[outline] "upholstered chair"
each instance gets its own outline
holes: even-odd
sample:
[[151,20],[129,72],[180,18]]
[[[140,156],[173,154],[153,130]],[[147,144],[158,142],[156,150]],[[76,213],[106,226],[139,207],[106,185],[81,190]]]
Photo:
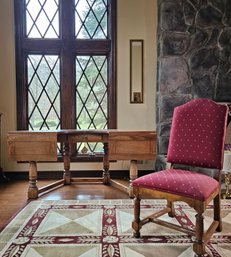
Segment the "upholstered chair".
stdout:
[[[226,105],[219,104],[209,99],[195,99],[174,109],[167,156],[167,161],[171,163],[171,167],[165,170],[154,172],[136,179],[132,183],[134,194],[134,220],[132,223],[135,237],[140,237],[140,230],[142,226],[150,222],[156,223],[167,227],[175,229],[192,236],[193,246],[193,250],[196,256],[203,256],[206,251],[206,245],[215,231],[221,231],[222,227],[221,215],[220,214],[221,174],[224,150],[224,143],[226,128],[228,109]],[[165,221],[159,217],[167,213],[171,217],[175,217],[174,204],[177,201],[182,201],[186,203],[195,210],[196,214],[195,229],[190,229]],[[140,218],[140,199],[150,197],[157,199],[167,199],[166,208],[143,219]],[[207,206],[213,199],[214,209],[214,220],[206,232],[204,229],[204,219],[203,215]]]

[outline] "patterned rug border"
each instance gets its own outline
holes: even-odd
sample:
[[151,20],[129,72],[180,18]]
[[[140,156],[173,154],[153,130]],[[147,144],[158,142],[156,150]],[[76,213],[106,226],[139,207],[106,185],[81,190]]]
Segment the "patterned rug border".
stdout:
[[[117,208],[123,210],[127,209],[130,211],[133,206],[133,199],[110,199],[88,200],[43,200],[39,199],[28,202],[26,205],[13,216],[11,221],[2,230],[0,234],[0,253],[4,254],[0,256],[11,256],[10,254],[21,246],[24,242],[20,242],[19,232],[23,231],[24,235],[27,226],[30,222],[31,218],[37,215],[42,217],[45,210],[51,206],[55,206],[54,210],[65,209],[65,206],[68,206],[67,209],[71,206],[77,209],[78,205],[88,209],[96,209],[100,206],[105,210],[111,208],[117,210]],[[128,234],[124,233],[121,241],[122,243],[114,249],[122,254],[112,255],[111,256],[130,256],[126,253],[127,248],[131,250],[134,246],[134,242],[139,243],[143,242],[147,246],[156,240],[155,245],[158,246],[158,240],[162,237],[158,234],[152,236],[150,241],[150,236],[146,236],[141,240],[133,240],[133,236],[132,233]],[[211,256],[230,256],[222,253],[223,249],[218,248],[217,246],[220,242],[223,247],[229,247],[226,250],[231,252],[231,231],[222,235],[216,234],[213,239],[209,249]],[[180,244],[181,246],[185,245],[186,246],[190,245],[190,239],[186,236],[167,235],[162,234],[168,244],[170,241],[172,245],[177,244],[182,240]],[[141,201],[141,208],[157,209],[166,206],[166,201],[162,200],[152,200],[146,199]],[[179,210],[183,209],[190,212],[191,207],[186,204],[181,202],[177,202],[176,206]],[[231,210],[231,200],[222,200],[222,210]],[[8,244],[9,246],[9,241],[13,241],[17,242],[18,247],[5,252],[4,252]],[[104,256],[110,256],[108,253],[109,250],[105,248],[109,243],[99,245],[96,244],[98,248],[103,248],[101,252],[105,252]],[[209,204],[208,209],[212,209],[212,204]],[[108,239],[109,241],[113,239],[113,236]],[[76,248],[79,244],[74,244]],[[13,256],[20,256],[22,255],[11,255]],[[119,222],[118,218],[117,216],[116,220]],[[180,237],[184,238],[184,240],[180,239]],[[112,246],[114,242],[110,242]],[[35,213],[39,211],[41,213]],[[25,250],[25,246],[22,251]],[[34,219],[35,223],[36,219]]]

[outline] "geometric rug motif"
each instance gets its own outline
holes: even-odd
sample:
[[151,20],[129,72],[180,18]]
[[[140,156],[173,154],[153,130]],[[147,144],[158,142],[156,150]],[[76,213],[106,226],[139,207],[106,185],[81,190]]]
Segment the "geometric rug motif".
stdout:
[[[192,238],[189,236],[171,229],[165,228],[156,224],[151,224],[141,227],[141,238],[134,238],[131,226],[133,218],[133,200],[129,199],[121,200],[42,200],[38,200],[32,201],[23,209],[16,216],[2,231],[0,235],[0,256],[5,257],[84,257],[160,257],[164,256],[175,257],[189,257],[194,256],[192,249]],[[223,228],[222,232],[214,234],[206,248],[207,256],[226,257],[231,256],[231,200],[222,200],[222,214]],[[163,218],[167,221],[189,228],[194,228],[195,212],[190,207],[185,204],[179,202],[175,204],[177,217],[171,219],[167,214]],[[141,215],[145,216],[154,212],[162,208],[167,203],[163,200],[141,200]],[[211,205],[205,213],[205,228],[208,228],[212,220],[213,213]]]

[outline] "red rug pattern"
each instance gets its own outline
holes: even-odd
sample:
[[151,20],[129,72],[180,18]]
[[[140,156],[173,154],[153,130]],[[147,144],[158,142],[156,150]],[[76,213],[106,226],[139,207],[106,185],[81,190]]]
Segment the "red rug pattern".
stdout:
[[[133,201],[129,199],[127,200],[99,200],[79,201],[75,200],[65,201],[66,200],[59,201],[39,200],[30,202],[6,227],[0,234],[0,256],[5,257],[15,256],[20,257],[56,257],[60,256],[65,257],[144,257],[176,256],[185,257],[193,256],[192,245],[192,238],[186,235],[154,224],[150,224],[143,227],[141,231],[141,238],[137,239],[133,237],[132,233],[131,224],[133,217]],[[206,249],[209,256],[231,256],[231,201],[227,200],[222,202],[223,231],[214,235]],[[183,226],[193,228],[194,216],[195,214],[193,210],[184,204],[178,203],[176,208],[177,218],[170,218],[166,215],[164,219]],[[146,215],[165,206],[165,201],[155,200],[146,200],[141,202],[142,206],[142,213]],[[210,207],[205,214],[205,225],[208,227],[212,219],[212,210]]]

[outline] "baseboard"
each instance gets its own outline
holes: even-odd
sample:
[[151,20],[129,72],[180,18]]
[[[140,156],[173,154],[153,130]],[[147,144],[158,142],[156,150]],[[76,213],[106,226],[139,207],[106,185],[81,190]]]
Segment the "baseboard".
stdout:
[[[71,171],[71,176],[74,177],[102,177],[102,171],[92,170],[82,170],[80,171]],[[43,172],[38,172],[38,179],[61,179],[63,176],[63,171],[41,171]],[[5,175],[8,179],[17,180],[23,180],[28,179],[28,171],[22,171],[18,172],[12,171],[7,171],[6,173],[5,171]],[[129,180],[129,170],[111,170],[110,173],[110,177],[113,179],[125,179]],[[148,170],[150,171],[144,170],[146,171],[139,170],[139,176],[141,176],[147,174],[153,171]]]

